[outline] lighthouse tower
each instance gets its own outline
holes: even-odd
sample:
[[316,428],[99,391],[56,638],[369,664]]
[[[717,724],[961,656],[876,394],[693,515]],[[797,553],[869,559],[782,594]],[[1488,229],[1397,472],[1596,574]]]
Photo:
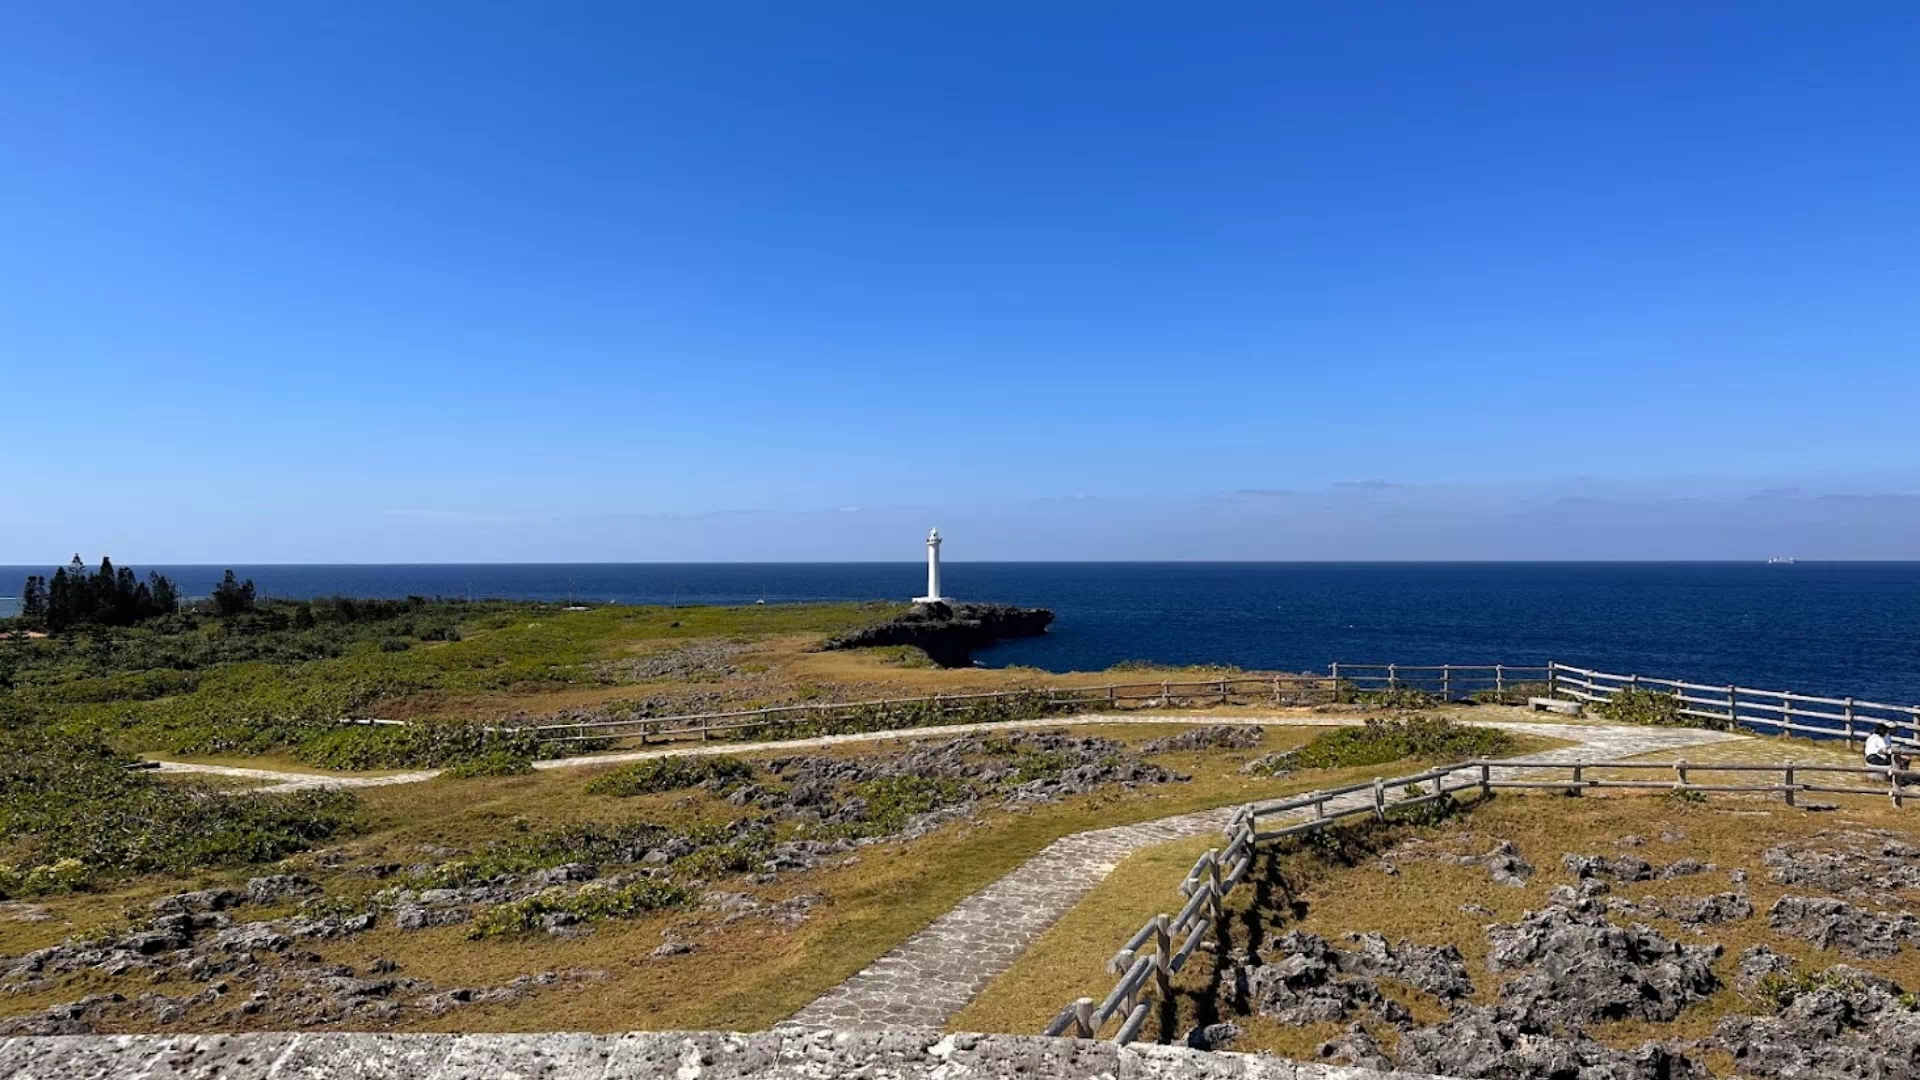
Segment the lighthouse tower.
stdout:
[[927,540],[927,553],[928,581],[926,595],[915,598],[915,603],[944,603],[948,600],[940,594],[940,554],[941,538],[936,528],[930,531]]

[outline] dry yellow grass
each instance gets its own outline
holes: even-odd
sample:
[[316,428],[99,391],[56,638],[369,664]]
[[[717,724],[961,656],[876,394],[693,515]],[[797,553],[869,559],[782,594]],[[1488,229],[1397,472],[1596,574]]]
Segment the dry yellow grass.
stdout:
[[[401,974],[447,987],[497,984],[518,975],[574,969],[604,971],[606,979],[550,987],[510,1005],[472,1007],[411,1026],[443,1030],[691,1028],[760,1028],[783,1018],[1060,836],[1090,828],[1146,820],[1327,785],[1346,773],[1303,774],[1281,780],[1244,777],[1238,767],[1255,754],[1300,744],[1318,733],[1317,729],[1276,727],[1258,750],[1159,755],[1156,760],[1192,776],[1191,781],[1083,796],[1025,811],[988,810],[977,823],[951,825],[917,841],[866,848],[850,863],[784,876],[772,886],[755,886],[743,879],[717,886],[775,900],[810,892],[826,897],[807,922],[791,932],[754,917],[729,923],[712,912],[682,912],[600,924],[585,938],[526,937],[469,942],[461,926],[402,933],[385,925],[342,941],[313,943],[325,961],[363,968],[377,958],[398,962]],[[468,781],[443,780],[368,790],[369,832],[337,847],[359,861],[421,862],[425,844],[466,848],[520,826],[537,829],[580,821],[655,820],[682,824],[726,821],[742,811],[706,793],[677,792],[626,799],[587,795],[585,785],[603,769],[588,768]],[[47,900],[48,922],[0,924],[0,951],[16,954],[119,919],[119,912],[178,889],[244,881],[246,871],[184,879],[146,878],[109,893]],[[1110,736],[1132,745],[1191,728],[1181,724],[1077,727],[1075,734]],[[371,892],[379,883],[323,869],[310,855],[293,861],[340,896]],[[6,999],[0,1010],[15,1015],[80,995],[70,985],[50,993]],[[648,956],[669,929],[699,941],[697,952],[658,960]],[[856,755],[895,752],[899,744],[851,744],[813,753]],[[191,1030],[203,1018],[192,1014],[170,1030]],[[89,989],[133,989],[101,981]]]
[[[1651,1038],[1703,1036],[1722,1016],[1748,1007],[1731,987],[1737,955],[1749,945],[1765,944],[1815,970],[1842,961],[1920,988],[1920,950],[1880,960],[1817,950],[1805,941],[1771,931],[1764,913],[1787,889],[1767,879],[1759,854],[1774,844],[1831,829],[1884,828],[1919,836],[1912,810],[1896,811],[1880,799],[1845,799],[1840,810],[1824,813],[1788,808],[1777,799],[1719,795],[1701,804],[1655,794],[1566,796],[1502,793],[1448,825],[1376,831],[1359,846],[1352,866],[1333,863],[1294,848],[1262,862],[1255,889],[1241,889],[1232,897],[1234,948],[1254,947],[1295,927],[1338,941],[1347,932],[1378,931],[1389,939],[1455,944],[1467,959],[1481,1002],[1495,999],[1501,978],[1486,972],[1487,923],[1514,921],[1526,910],[1543,906],[1548,889],[1571,880],[1559,866],[1562,853],[1635,854],[1659,866],[1688,857],[1717,865],[1705,874],[1616,886],[1614,895],[1636,901],[1731,891],[1730,871],[1744,867],[1755,917],[1705,928],[1704,936],[1664,918],[1634,915],[1678,941],[1716,941],[1726,950],[1714,967],[1728,988],[1688,1009],[1672,1025],[1602,1024],[1590,1029],[1595,1038],[1629,1047]],[[1182,874],[1206,842],[1166,846],[1134,856],[1083,901],[954,1023],[955,1029],[1037,1031],[1068,1001],[1080,996],[1102,997],[1113,981],[1100,967],[1131,931],[1170,903]],[[1195,1024],[1230,1017],[1245,1030],[1234,1048],[1310,1058],[1320,1042],[1339,1033],[1339,1025],[1290,1028],[1256,1016],[1222,1017],[1211,955],[1202,950],[1180,978],[1175,1012],[1154,1017],[1146,1034],[1183,1033]],[[1538,869],[1524,889],[1497,886],[1478,868],[1410,858],[1392,860],[1398,873],[1388,874],[1371,852],[1407,838],[1441,839],[1465,832],[1477,833],[1483,846],[1509,838]],[[1385,985],[1425,1023],[1443,1016],[1435,1002],[1389,982]],[[1615,842],[1629,834],[1645,838],[1642,846],[1622,848]],[[1802,747],[1785,747],[1780,752],[1805,760]],[[1392,1028],[1375,1032],[1390,1049]],[[1462,911],[1470,903],[1493,914]]]

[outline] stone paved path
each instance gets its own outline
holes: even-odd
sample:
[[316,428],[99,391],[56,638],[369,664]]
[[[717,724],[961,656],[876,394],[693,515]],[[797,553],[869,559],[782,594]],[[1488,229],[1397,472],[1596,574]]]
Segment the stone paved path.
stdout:
[[[933,923],[794,1015],[788,1024],[861,1029],[941,1028],[1044,932],[1132,852],[1165,842],[1222,831],[1233,806],[1137,824],[1083,832],[1058,839],[1012,872],[964,900]],[[1529,756],[1540,761],[1609,760],[1742,738],[1739,734],[1692,729],[1548,723],[1501,723],[1494,725],[1518,734],[1577,740],[1574,745]],[[1372,804],[1370,791],[1331,801],[1337,809]],[[1515,774],[1523,770],[1496,770],[1496,779]]]

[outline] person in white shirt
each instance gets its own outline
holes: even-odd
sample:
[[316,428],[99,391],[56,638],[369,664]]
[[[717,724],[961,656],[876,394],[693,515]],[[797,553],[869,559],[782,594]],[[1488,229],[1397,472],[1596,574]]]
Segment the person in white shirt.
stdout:
[[1898,757],[1894,754],[1891,740],[1892,730],[1891,725],[1883,723],[1876,726],[1865,742],[1864,752],[1866,765],[1876,767],[1892,767],[1904,770],[1907,766],[1907,761],[1902,757]]

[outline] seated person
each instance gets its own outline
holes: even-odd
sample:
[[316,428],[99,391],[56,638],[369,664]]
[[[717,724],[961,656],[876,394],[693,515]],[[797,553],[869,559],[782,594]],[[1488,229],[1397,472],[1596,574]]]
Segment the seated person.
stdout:
[[1890,724],[1880,723],[1874,729],[1865,742],[1865,761],[1868,766],[1883,767],[1905,770],[1909,764],[1906,756],[1895,754],[1891,738],[1893,730]]

